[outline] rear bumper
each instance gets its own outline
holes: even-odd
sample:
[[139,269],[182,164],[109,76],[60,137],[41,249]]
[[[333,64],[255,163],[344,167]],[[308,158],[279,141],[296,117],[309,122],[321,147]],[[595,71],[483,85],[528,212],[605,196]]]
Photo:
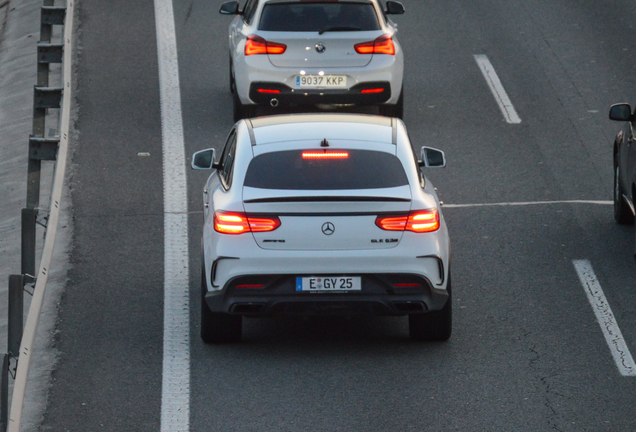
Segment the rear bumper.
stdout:
[[[403,77],[403,57],[400,50],[395,56],[381,55],[375,55],[367,66],[361,67],[277,67],[272,65],[267,56],[256,55],[247,57],[243,55],[235,56],[233,61],[237,91],[239,98],[243,104],[261,104],[250,97],[251,83],[278,83],[290,89],[296,87],[297,76],[303,72],[309,75],[347,75],[347,90],[360,84],[381,82],[390,83],[391,92],[385,103],[394,104],[399,100]],[[316,103],[348,103],[339,101],[327,102],[323,99]],[[271,98],[267,98],[265,102],[269,105]],[[333,91],[323,89],[322,93]],[[338,88],[337,92],[345,91]],[[310,103],[306,99],[303,103]]]
[[[358,314],[367,315],[392,315],[396,316],[442,309],[448,299],[448,292],[444,289],[435,288],[429,280],[419,275],[410,274],[373,274],[359,275],[362,279],[362,290],[356,292],[322,293],[296,292],[295,279],[297,275],[274,275],[268,274],[233,278],[221,290],[209,292],[205,295],[205,300],[211,311],[250,316],[303,315]],[[419,286],[395,288],[394,282],[406,280],[417,282]],[[239,288],[239,286],[251,286],[255,282],[261,282],[264,286],[260,288]]]
[[344,104],[367,105],[376,105],[386,103],[391,97],[391,83],[382,82],[367,82],[358,84],[350,88],[336,89],[294,89],[284,84],[273,82],[255,82],[250,85],[249,98],[259,105],[271,105],[273,100],[276,106],[290,106],[324,104]]

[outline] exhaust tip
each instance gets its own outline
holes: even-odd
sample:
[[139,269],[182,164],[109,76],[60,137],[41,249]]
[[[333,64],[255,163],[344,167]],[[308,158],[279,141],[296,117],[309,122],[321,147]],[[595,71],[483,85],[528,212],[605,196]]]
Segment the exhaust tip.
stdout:
[[278,99],[274,98],[273,97],[270,101],[270,105],[273,107],[277,107],[279,104],[279,103]]

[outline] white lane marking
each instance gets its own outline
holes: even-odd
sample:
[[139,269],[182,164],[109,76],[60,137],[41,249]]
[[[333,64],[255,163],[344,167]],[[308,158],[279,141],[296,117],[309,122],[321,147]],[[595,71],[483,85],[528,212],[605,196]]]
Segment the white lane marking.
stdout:
[[491,63],[486,55],[479,54],[474,56],[475,59],[502,112],[507,123],[514,124],[522,123],[521,120],[517,113]]
[[626,376],[636,376],[636,365],[623,337],[622,333],[617,323],[613,313],[594,272],[590,262],[587,260],[574,260],[573,263],[587,296],[589,302],[592,307],[612,355],[621,375]]
[[581,204],[604,205],[613,205],[613,201],[580,200],[561,200],[559,201],[545,201],[523,202],[510,202],[488,203],[462,204],[444,204],[442,208],[461,208],[478,207],[501,206],[519,206],[542,205],[565,204]]
[[163,153],[164,225],[164,321],[161,417],[161,432],[189,432],[190,367],[189,300],[189,270],[186,166],[179,80],[177,48],[172,0],[154,0],[155,11],[158,53]]

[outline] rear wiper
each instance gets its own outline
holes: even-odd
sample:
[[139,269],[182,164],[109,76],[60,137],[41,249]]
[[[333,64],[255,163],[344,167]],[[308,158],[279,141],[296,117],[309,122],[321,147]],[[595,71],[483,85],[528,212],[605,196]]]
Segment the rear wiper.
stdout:
[[358,27],[346,26],[335,26],[333,27],[329,27],[326,29],[319,31],[319,35],[321,35],[326,32],[339,31],[359,31],[362,29]]

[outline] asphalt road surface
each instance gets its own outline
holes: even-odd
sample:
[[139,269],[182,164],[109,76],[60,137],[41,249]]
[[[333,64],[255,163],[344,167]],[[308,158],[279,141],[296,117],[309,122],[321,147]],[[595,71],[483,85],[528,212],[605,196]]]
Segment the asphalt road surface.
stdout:
[[[209,347],[198,339],[199,246],[202,221],[200,199],[206,173],[188,171],[190,286],[190,354],[189,429],[193,431],[636,431],[636,377],[625,376],[614,359],[573,263],[584,259],[596,276],[628,347],[636,352],[636,263],[633,258],[634,228],[615,225],[612,210],[612,140],[618,125],[606,119],[610,103],[636,101],[635,3],[631,1],[503,0],[457,1],[404,0],[407,14],[395,18],[405,53],[405,121],[415,146],[428,145],[445,150],[449,167],[426,173],[440,191],[451,238],[454,299],[454,334],[448,343],[412,343],[408,338],[407,318],[316,318],[246,319],[243,344]],[[70,279],[60,305],[56,348],[60,353],[42,431],[159,431],[162,401],[164,255],[162,138],[155,15],[153,0],[81,0],[78,76],[79,134],[71,180],[74,232]],[[226,32],[229,19],[217,13],[221,0],[174,1],[174,9],[186,154],[211,146],[220,149],[233,122],[228,77]],[[507,123],[474,56],[486,55],[522,123]],[[529,205],[451,206],[486,203],[533,203]]]

